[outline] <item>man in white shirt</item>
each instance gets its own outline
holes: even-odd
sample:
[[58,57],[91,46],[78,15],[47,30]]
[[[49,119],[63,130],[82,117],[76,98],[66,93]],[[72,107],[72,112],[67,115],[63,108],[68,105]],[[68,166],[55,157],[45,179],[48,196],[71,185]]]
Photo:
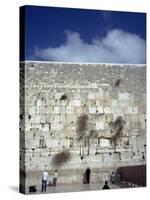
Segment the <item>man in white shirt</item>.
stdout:
[[48,178],[49,174],[48,176],[48,172],[44,171],[42,175],[42,189],[41,187],[42,192],[45,191],[46,193],[46,190]]

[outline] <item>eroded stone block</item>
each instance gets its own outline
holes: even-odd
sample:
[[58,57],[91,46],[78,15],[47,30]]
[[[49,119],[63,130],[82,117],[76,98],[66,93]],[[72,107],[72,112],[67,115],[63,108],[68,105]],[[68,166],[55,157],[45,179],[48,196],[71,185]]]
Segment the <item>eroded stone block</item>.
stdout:
[[119,93],[119,100],[129,100],[129,93]]
[[104,129],[104,122],[96,122],[96,130]]
[[52,132],[53,130],[56,131],[61,131],[63,128],[63,124],[53,124],[52,122],[51,127]]
[[89,107],[89,113],[91,114],[95,114],[96,112],[96,107]]
[[103,147],[111,147],[110,142],[110,140],[108,139],[102,139],[104,138],[100,139],[100,146]]
[[93,100],[96,98],[96,94],[94,93],[88,93],[88,99]]

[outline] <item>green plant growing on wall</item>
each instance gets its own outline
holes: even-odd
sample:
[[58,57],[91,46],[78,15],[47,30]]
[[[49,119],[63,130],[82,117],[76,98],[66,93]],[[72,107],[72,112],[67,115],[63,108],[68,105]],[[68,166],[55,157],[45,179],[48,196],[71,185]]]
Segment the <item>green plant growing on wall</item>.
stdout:
[[63,164],[71,159],[71,155],[69,151],[70,150],[66,150],[64,151],[63,151],[54,155],[52,161],[53,165],[58,166],[64,165]]
[[67,96],[65,94],[61,96],[60,100],[66,100],[67,98]]
[[111,123],[111,125],[114,131],[114,133],[110,139],[111,144],[114,143],[115,148],[117,144],[117,139],[121,137],[122,131],[124,127],[125,123],[125,122],[121,116],[120,116],[118,117],[117,117],[115,121]]
[[98,132],[97,134],[96,130],[91,130],[89,134],[89,137],[92,138],[97,138],[98,136]]
[[118,87],[120,85],[121,81],[121,79],[117,79],[114,84],[115,87]]
[[86,132],[88,128],[88,120],[89,118],[87,114],[83,114],[79,116],[77,120],[77,136],[78,140],[79,140],[83,139],[86,135]]

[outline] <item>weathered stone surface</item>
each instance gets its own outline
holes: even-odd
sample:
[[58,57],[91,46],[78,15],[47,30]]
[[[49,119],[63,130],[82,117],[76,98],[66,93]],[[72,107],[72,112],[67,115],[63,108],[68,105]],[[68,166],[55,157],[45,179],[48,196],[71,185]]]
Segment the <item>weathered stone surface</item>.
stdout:
[[[21,100],[21,115],[23,116],[20,123],[21,127],[20,137],[21,141],[20,151],[21,161],[21,169],[24,169],[24,163],[27,174],[27,185],[31,181],[33,176],[37,173],[42,173],[42,170],[48,170],[51,175],[55,169],[53,162],[53,156],[66,150],[70,152],[70,160],[60,166],[57,166],[59,175],[58,183],[63,183],[82,182],[84,172],[86,167],[90,167],[92,172],[91,179],[92,182],[103,181],[110,178],[111,172],[120,166],[134,165],[146,163],[145,159],[146,157],[146,66],[142,65],[125,65],[89,64],[75,64],[43,62],[26,62],[20,64],[20,71],[25,70],[25,95],[24,104]],[[119,124],[114,123],[119,116],[124,120],[124,125],[120,127]],[[78,125],[78,120],[81,115],[86,116],[86,121],[81,120],[80,131]],[[113,83],[117,78],[121,78],[121,84],[117,86]],[[35,184],[39,184],[40,179],[39,175],[37,181]],[[79,139],[77,129],[81,134]],[[120,134],[117,130],[121,130]]]

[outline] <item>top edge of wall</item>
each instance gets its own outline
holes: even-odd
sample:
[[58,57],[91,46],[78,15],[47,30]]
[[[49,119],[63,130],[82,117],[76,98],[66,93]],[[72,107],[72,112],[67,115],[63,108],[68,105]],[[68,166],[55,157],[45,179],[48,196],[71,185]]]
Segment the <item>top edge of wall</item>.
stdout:
[[66,62],[52,61],[34,61],[26,60],[24,61],[20,61],[20,63],[44,63],[42,64],[47,63],[62,64],[73,64],[88,65],[96,64],[103,65],[119,65],[117,66],[123,65],[127,65],[125,66],[130,65],[145,66],[146,66],[146,64],[142,64],[130,63],[99,63],[85,62],[81,63],[83,62]]

